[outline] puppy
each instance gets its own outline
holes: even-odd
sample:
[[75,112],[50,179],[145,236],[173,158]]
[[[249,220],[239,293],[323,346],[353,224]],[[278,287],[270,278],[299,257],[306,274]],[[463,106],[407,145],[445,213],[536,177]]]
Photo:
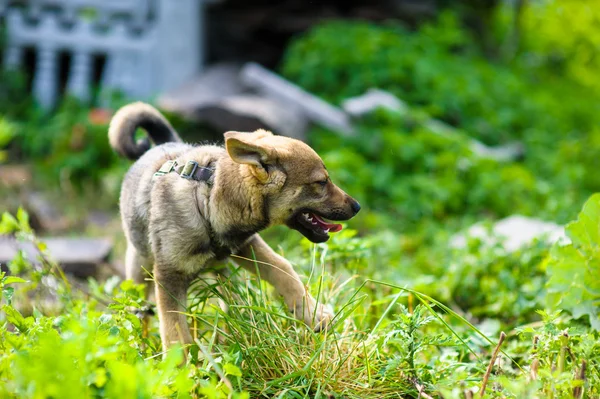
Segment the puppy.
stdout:
[[[190,283],[198,274],[233,254],[236,263],[252,272],[258,271],[261,277],[274,286],[293,315],[318,331],[326,327],[333,316],[326,306],[317,303],[308,292],[289,262],[272,250],[257,233],[269,226],[283,224],[298,231],[314,243],[327,242],[330,233],[341,230],[341,225],[324,220],[341,221],[351,219],[360,209],[359,203],[333,184],[321,159],[309,146],[300,141],[259,130],[252,133],[225,132],[225,148],[211,145],[194,146],[183,142],[167,120],[152,106],[142,103],[133,103],[121,108],[112,119],[109,128],[109,140],[113,149],[123,156],[136,161],[127,172],[122,185],[120,206],[123,228],[127,242],[126,261],[126,276],[140,284],[144,281],[143,268],[153,269],[162,344],[165,351],[175,343],[189,344],[193,342],[185,317],[187,289]],[[149,137],[136,142],[134,136],[138,128],[144,129]]]

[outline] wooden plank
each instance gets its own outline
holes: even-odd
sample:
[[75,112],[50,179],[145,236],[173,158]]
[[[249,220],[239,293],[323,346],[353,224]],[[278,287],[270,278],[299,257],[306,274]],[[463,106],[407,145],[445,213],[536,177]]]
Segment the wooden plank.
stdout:
[[[88,277],[96,274],[97,268],[100,264],[107,262],[113,247],[111,240],[106,238],[67,238],[60,237],[56,238],[43,238],[42,241],[47,245],[49,258],[60,264],[66,272],[74,275],[78,277]],[[30,261],[34,263],[38,262],[38,252],[31,242],[20,242],[13,238],[5,236],[0,238],[0,264],[4,271],[9,262],[16,256],[18,251],[22,250]]]
[[217,64],[206,69],[202,74],[178,88],[169,91],[160,95],[157,101],[157,105],[162,109],[189,117],[193,118],[196,111],[204,107],[212,105],[228,97],[243,94],[245,90],[238,77],[240,68],[234,64],[222,63],[224,64]]
[[354,130],[349,115],[339,108],[334,106],[274,73],[255,63],[246,63],[240,72],[240,78],[243,83],[269,98],[286,103],[293,107],[297,107],[305,113],[309,120],[339,133],[346,135],[354,135]]
[[240,67],[234,64],[218,64],[209,68],[201,75],[179,88],[159,96],[158,104],[162,109],[179,114],[189,119],[204,122],[221,131],[235,130],[240,131],[253,131],[261,128],[273,131],[274,133],[304,140],[308,122],[305,115],[301,110],[286,103],[252,93],[240,83],[239,75]]

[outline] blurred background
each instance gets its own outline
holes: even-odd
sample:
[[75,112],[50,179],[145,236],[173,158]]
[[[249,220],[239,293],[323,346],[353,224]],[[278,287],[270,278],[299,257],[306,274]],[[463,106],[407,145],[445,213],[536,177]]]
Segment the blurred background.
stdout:
[[[118,207],[119,184],[130,163],[118,158],[108,146],[107,123],[118,106],[140,99],[160,106],[188,142],[221,142],[223,131],[265,128],[309,142],[324,159],[335,182],[361,202],[364,211],[327,245],[338,251],[329,263],[366,275],[405,283],[481,315],[536,318],[526,311],[542,306],[545,269],[540,262],[548,252],[542,233],[554,240],[562,236],[562,225],[575,217],[589,195],[599,190],[600,112],[600,19],[597,1],[557,0],[395,0],[361,1],[136,0],[120,1],[78,0],[1,0],[0,5],[2,71],[0,77],[0,209],[14,212],[22,205],[37,233],[48,238],[56,258],[80,276],[96,275],[104,262],[121,269],[123,252]],[[271,242],[290,252],[309,244],[282,228],[266,232]],[[479,244],[491,230],[517,240],[488,252]],[[14,253],[4,245],[0,251],[3,268]],[[474,225],[479,245],[462,234]],[[526,252],[517,249],[536,240]],[[456,255],[457,248],[475,256]]]

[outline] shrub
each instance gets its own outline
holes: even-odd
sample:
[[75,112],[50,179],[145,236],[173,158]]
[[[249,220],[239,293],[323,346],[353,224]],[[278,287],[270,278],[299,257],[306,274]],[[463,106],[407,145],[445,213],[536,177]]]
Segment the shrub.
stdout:
[[[298,39],[289,47],[281,69],[287,77],[309,90],[335,102],[375,87],[390,91],[425,113],[459,127],[465,137],[455,140],[437,137],[426,129],[410,126],[413,121],[375,117],[362,123],[360,138],[347,141],[312,136],[317,150],[324,152],[344,182],[360,192],[375,209],[388,211],[391,206],[410,221],[426,216],[442,218],[460,211],[489,213],[498,216],[514,213],[530,214],[562,221],[572,218],[583,200],[593,192],[600,190],[600,181],[595,171],[595,161],[600,155],[599,111],[600,95],[593,88],[571,78],[554,73],[549,62],[527,63],[527,51],[511,62],[490,62],[479,51],[474,42],[451,14],[444,14],[434,23],[425,25],[415,32],[394,23],[383,25],[344,21],[324,23]],[[471,136],[493,145],[519,139],[526,147],[523,161],[504,164],[473,159],[466,148],[466,138]],[[368,164],[367,171],[356,166]]]
[[547,273],[549,278],[547,283],[550,305],[553,308],[559,307],[569,311],[576,317],[588,316],[590,324],[600,332],[600,283],[597,278],[600,274],[600,194],[594,194],[586,203],[576,221],[569,223],[566,227],[566,231],[571,243],[566,245],[560,243],[553,248],[552,255],[547,266]]

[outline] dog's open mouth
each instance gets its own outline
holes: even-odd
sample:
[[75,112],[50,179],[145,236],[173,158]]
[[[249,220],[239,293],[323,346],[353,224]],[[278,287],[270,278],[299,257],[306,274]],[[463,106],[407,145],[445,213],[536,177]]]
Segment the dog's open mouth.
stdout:
[[340,224],[330,223],[315,213],[308,211],[303,211],[296,214],[292,219],[289,226],[297,230],[310,240],[317,243],[328,241],[330,232],[337,232],[343,229]]
[[335,232],[342,230],[342,226],[339,224],[329,223],[324,220],[316,214],[308,212],[301,212],[298,217],[300,223],[316,232],[320,232],[324,233]]

